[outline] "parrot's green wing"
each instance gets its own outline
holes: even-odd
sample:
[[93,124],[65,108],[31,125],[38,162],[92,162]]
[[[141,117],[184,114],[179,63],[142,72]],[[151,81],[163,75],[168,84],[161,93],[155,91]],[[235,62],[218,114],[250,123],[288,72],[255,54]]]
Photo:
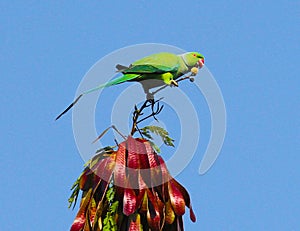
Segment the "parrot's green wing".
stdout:
[[180,64],[178,56],[171,53],[157,53],[159,54],[154,54],[146,57],[134,62],[128,67],[119,64],[115,67],[119,70],[117,71],[123,73],[123,75],[116,78],[110,81],[95,88],[89,90],[84,93],[85,94],[89,93],[101,88],[119,84],[127,81],[131,81],[143,78],[143,74],[161,74],[169,72],[173,73],[178,71]]
[[121,73],[128,74],[160,74],[168,72],[173,72],[173,73],[178,71],[180,65],[179,58],[177,55],[171,53],[167,53],[163,52],[165,53],[160,53],[151,55],[141,59],[131,64],[127,69],[123,69]]
[[96,87],[84,92],[76,98],[74,102],[69,105],[60,115],[56,117],[56,120],[60,118],[64,114],[74,106],[83,95],[88,94],[99,89],[110,86],[119,84],[127,81],[142,80],[147,77],[143,74],[150,74],[155,77],[159,77],[161,75],[172,73],[176,73],[180,67],[180,57],[174,54],[165,52],[151,55],[143,58],[133,63],[127,68],[121,65],[117,65],[118,70],[120,68],[122,69],[118,71],[123,73],[123,75],[112,80],[104,84],[102,84]]

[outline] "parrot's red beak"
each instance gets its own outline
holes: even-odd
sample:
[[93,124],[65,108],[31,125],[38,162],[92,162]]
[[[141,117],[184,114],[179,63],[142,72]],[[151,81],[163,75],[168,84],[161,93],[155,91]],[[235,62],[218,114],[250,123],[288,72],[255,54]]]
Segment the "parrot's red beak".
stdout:
[[204,59],[200,59],[198,62],[199,68],[202,68],[204,65]]

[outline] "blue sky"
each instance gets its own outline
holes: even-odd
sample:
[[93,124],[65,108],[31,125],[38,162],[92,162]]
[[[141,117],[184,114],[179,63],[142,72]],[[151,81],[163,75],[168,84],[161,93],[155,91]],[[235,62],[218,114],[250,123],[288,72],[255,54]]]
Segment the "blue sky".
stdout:
[[[69,188],[82,170],[83,161],[79,154],[73,137],[71,113],[54,123],[54,118],[72,99],[81,80],[90,67],[102,57],[115,50],[129,45],[151,42],[169,44],[188,50],[198,50],[205,55],[207,66],[213,74],[223,92],[227,113],[227,133],[224,145],[218,160],[210,171],[201,177],[197,172],[202,156],[198,154],[177,179],[189,190],[198,220],[195,224],[186,219],[186,230],[300,230],[299,178],[300,152],[299,67],[296,63],[299,59],[299,17],[300,1],[225,1],[163,1],[152,3],[148,1],[84,1],[65,2],[13,1],[0,3],[0,36],[1,114],[0,124],[2,133],[1,138],[0,173],[1,178],[0,211],[1,230],[68,230],[75,216],[76,211],[67,210],[67,200],[70,194]],[[209,126],[204,124],[203,142],[200,142],[199,153],[204,150],[209,136]],[[206,105],[201,98],[201,105]]]

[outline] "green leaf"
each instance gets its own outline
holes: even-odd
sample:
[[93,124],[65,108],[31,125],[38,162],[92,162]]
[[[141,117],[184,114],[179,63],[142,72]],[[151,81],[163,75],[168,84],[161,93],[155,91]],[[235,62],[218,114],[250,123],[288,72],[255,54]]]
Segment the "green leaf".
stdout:
[[113,187],[111,187],[107,190],[106,197],[109,203],[111,203],[112,202],[114,198],[115,192]]
[[159,147],[153,142],[152,141],[148,141],[152,147],[157,153],[161,153],[161,151]]
[[82,175],[83,174],[81,174],[74,183],[71,188],[72,192],[72,193],[69,199],[68,200],[69,204],[68,208],[72,208],[71,207],[74,202],[74,204],[72,209],[74,209],[75,206],[78,198],[78,196],[80,189],[79,185],[80,179]]
[[[142,127],[141,131],[143,135],[149,139],[152,139],[153,141],[152,135],[151,137],[150,132],[155,134],[161,137],[162,141],[167,145],[169,146],[173,146],[174,148],[174,141],[173,139],[169,137],[169,133],[163,128],[158,126],[147,126],[143,128]],[[155,147],[152,148],[156,149]],[[156,144],[155,146],[157,147]]]
[[103,222],[104,226],[103,227],[103,231],[116,231],[117,229],[116,219],[116,215],[118,208],[119,203],[118,201],[114,201],[115,192],[115,188],[112,186],[107,190],[106,195],[106,197],[109,203],[109,208],[107,212]]
[[98,149],[96,152],[96,154],[100,153],[104,154],[102,153],[109,153],[113,151],[113,148],[116,146],[106,146],[106,147]]
[[[112,146],[107,146],[96,151],[96,155],[89,160],[83,166],[91,169],[94,165],[98,163],[100,159],[104,157],[104,155],[108,155],[112,153],[114,151]],[[76,205],[77,199],[78,199],[78,195],[80,191],[80,187],[79,185],[80,179],[85,170],[84,170],[71,187],[72,193],[69,199],[68,200],[69,203],[68,208],[71,208],[73,203],[73,210]],[[114,197],[114,193],[112,197],[112,198]]]
[[117,212],[118,207],[119,203],[119,201],[114,201],[116,202],[112,203],[110,208],[111,212],[115,212],[113,213]]
[[144,129],[146,128],[146,127],[142,129],[141,130],[141,131],[144,137],[145,136],[147,138],[152,140],[154,138],[150,135],[149,130]]

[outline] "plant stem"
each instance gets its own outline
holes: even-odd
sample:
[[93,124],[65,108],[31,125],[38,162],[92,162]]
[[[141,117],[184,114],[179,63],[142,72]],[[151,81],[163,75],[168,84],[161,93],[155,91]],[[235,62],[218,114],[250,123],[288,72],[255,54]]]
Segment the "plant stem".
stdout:
[[[135,106],[135,110],[133,113],[133,120],[132,127],[130,135],[133,136],[133,135],[137,130],[139,131],[138,127],[136,126],[141,122],[152,117],[157,120],[155,116],[159,114],[162,111],[163,107],[164,106],[159,106],[159,101],[163,98],[159,98],[161,99],[155,101],[154,99],[148,99],[144,102],[140,108],[137,108],[137,106]],[[149,107],[151,106],[152,113],[149,115],[139,120],[138,120],[141,115],[143,115],[143,110],[148,107]],[[154,108],[154,105],[157,104],[157,108]]]

